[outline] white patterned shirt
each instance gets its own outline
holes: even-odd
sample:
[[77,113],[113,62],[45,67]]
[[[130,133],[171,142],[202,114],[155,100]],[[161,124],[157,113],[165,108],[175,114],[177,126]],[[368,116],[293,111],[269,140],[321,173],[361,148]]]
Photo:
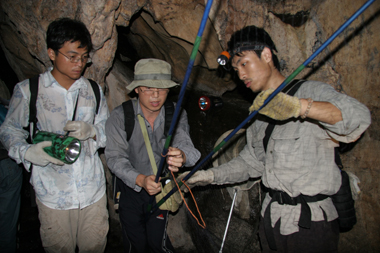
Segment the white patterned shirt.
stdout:
[[[34,188],[37,198],[46,206],[53,209],[63,210],[83,208],[97,202],[106,192],[104,169],[98,154],[98,149],[106,146],[105,123],[109,115],[108,105],[99,85],[101,98],[98,112],[96,116],[96,99],[91,85],[87,79],[82,77],[74,82],[68,90],[59,85],[49,70],[39,76],[39,87],[36,105],[38,121],[37,125],[39,130],[62,134],[66,133],[63,129],[68,120],[72,120],[76,99],[77,101],[76,121],[83,121],[94,126],[96,133],[96,140],[91,138],[85,141],[81,141],[82,148],[79,158],[72,164],[67,164],[60,166],[50,163],[44,167],[33,165],[32,173],[30,181]],[[29,133],[22,128],[29,125],[29,104],[30,99],[29,78],[15,85],[7,116],[0,129],[0,139],[8,151],[9,156],[18,163],[22,163],[29,172],[32,164],[25,159],[25,153],[31,145],[26,142]]]

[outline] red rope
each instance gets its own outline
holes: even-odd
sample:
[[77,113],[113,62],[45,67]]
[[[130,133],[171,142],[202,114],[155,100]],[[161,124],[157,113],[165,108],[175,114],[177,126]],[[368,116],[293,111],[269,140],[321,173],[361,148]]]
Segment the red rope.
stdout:
[[197,203],[191,190],[189,186],[182,180],[181,181],[188,189],[191,195],[196,207],[198,213],[201,220],[203,224],[200,224],[199,220],[197,218],[190,209],[186,201],[178,184],[176,180],[172,171],[171,172],[171,173],[174,179],[174,181],[180,194],[182,199],[191,215],[192,215],[197,222],[199,226],[200,226],[205,229],[206,227],[206,225],[203,219],[199,209]]

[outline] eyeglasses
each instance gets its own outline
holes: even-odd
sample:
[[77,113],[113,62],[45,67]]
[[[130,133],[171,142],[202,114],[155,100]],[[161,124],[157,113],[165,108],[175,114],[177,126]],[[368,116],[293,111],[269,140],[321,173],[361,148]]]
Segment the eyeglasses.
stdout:
[[82,62],[86,64],[86,63],[90,63],[91,61],[91,59],[88,54],[87,54],[80,56],[68,56],[62,53],[58,50],[57,49],[58,53],[59,53],[66,57],[71,63],[77,63],[81,60]]
[[152,96],[150,95],[153,95],[156,91],[158,95],[164,95],[168,93],[169,91],[169,89],[156,88],[144,87],[139,87],[139,88],[143,94],[144,93],[146,95]]

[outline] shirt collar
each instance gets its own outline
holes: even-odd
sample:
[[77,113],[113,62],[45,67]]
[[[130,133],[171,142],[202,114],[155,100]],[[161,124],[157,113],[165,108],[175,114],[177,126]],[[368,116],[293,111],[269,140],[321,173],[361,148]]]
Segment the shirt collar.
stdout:
[[[60,85],[59,84],[56,80],[51,73],[51,72],[53,69],[53,67],[49,67],[47,72],[47,76],[46,77],[45,82],[43,82],[44,87],[48,87],[54,84]],[[71,92],[72,91],[79,89],[84,88],[87,86],[85,80],[85,79],[82,75],[79,79],[74,82],[70,88]]]
[[[165,110],[164,105],[163,105],[160,110],[160,112],[156,119],[155,120],[155,125],[158,124],[159,124],[164,121]],[[145,117],[141,109],[140,102],[139,104],[139,100],[137,97],[137,110],[134,112],[136,112],[136,116],[135,116],[136,118],[138,114],[142,115],[145,120]]]

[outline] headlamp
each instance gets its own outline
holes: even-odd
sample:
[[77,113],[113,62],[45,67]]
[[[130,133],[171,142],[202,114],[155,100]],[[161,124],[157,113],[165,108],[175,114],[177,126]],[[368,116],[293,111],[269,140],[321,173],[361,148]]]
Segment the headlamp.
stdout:
[[[232,56],[233,56],[242,52],[252,50],[252,51],[259,50],[263,50],[265,47],[272,48],[267,45],[254,42],[256,43],[254,44],[246,43],[240,44],[232,50]],[[223,51],[219,56],[216,61],[220,64],[219,65],[225,66],[231,58],[231,54],[229,52],[225,51]]]
[[227,51],[223,51],[217,59],[217,61],[220,65],[225,66],[229,60],[230,59],[230,55]]
[[221,107],[223,104],[222,99],[217,97],[213,97],[201,96],[198,101],[198,105],[200,109],[200,110],[205,111],[209,110],[212,107]]
[[71,164],[75,162],[79,156],[81,151],[81,145],[80,141],[76,138],[70,136],[62,135],[44,131],[40,131],[36,133],[33,139],[34,144],[44,141],[52,141],[52,145],[49,147],[44,147],[44,151],[51,156],[62,161],[67,164]]

